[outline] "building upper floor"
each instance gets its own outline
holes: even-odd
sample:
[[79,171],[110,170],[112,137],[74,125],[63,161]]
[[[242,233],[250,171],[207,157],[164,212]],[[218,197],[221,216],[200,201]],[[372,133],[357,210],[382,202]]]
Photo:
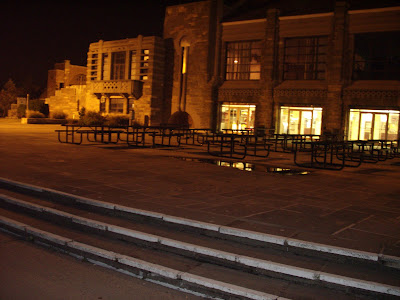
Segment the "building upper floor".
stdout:
[[56,90],[59,90],[65,87],[73,85],[82,85],[86,84],[86,67],[84,66],[72,65],[69,60],[65,60],[64,62],[55,64],[54,69],[48,71],[47,90],[47,97],[51,97],[51,96],[55,95]]
[[355,81],[364,80],[400,81],[400,6],[357,10],[349,10],[345,2],[337,2],[334,11],[315,14],[284,16],[280,16],[278,9],[272,9],[266,12],[266,18],[234,21],[222,22],[221,65],[221,76],[225,82],[234,81],[236,86],[241,81],[256,83],[263,79],[273,81],[279,84],[289,82],[295,86],[297,81],[306,84],[342,83],[348,85]]

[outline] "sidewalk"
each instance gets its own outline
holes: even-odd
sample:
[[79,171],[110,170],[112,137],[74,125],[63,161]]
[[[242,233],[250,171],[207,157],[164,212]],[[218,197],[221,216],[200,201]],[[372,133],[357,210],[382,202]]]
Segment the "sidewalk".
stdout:
[[[310,170],[309,175],[287,175],[257,171],[250,172],[196,161],[192,159],[184,160],[178,157],[199,157],[216,159],[207,155],[205,147],[185,147],[179,150],[143,149],[129,149],[122,144],[116,145],[83,144],[78,146],[59,143],[54,132],[60,125],[46,125],[20,124],[14,120],[0,119],[0,177],[59,190],[95,199],[104,200],[124,205],[197,220],[343,247],[396,256],[400,256],[400,159],[396,158],[375,164],[364,164],[357,168],[346,168],[341,171]],[[272,167],[298,169],[293,163],[293,154],[273,153],[266,159],[249,160],[260,165]]]

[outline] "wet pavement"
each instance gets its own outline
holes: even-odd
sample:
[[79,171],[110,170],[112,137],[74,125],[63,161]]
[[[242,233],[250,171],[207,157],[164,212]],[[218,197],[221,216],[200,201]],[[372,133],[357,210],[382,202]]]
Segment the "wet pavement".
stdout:
[[373,164],[363,164],[358,168],[346,168],[340,171],[335,171],[299,168],[293,164],[293,154],[272,152],[268,158],[255,158],[237,162],[209,156],[205,147],[183,145],[181,149],[147,149],[129,148],[122,144],[113,145],[93,144],[72,145],[59,143],[55,131],[60,125],[46,125],[20,124],[15,120],[0,119],[0,176],[14,180],[50,188],[95,199],[99,199],[134,207],[197,220],[349,248],[400,256],[400,159],[396,158]]

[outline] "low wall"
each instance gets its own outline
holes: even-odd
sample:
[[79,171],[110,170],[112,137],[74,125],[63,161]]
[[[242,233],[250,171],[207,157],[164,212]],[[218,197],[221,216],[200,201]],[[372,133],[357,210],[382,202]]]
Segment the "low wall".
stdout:
[[65,119],[60,119],[42,118],[21,118],[21,124],[66,124],[68,121]]

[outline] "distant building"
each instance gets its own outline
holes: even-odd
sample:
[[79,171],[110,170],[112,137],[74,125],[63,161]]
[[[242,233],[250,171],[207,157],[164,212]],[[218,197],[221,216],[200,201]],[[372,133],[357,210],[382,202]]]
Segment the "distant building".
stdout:
[[69,118],[78,118],[78,112],[83,103],[85,106],[86,100],[86,67],[82,66],[72,65],[69,60],[66,60],[62,63],[56,63],[54,69],[48,71],[47,92],[46,102],[49,106],[50,114],[57,111],[62,111],[67,114]]
[[97,98],[97,110],[106,114],[130,114],[133,109],[136,121],[141,124],[159,124],[163,122],[165,118],[162,113],[165,111],[163,94],[164,86],[164,68],[165,52],[163,39],[159,37],[147,37],[139,36],[135,38],[111,41],[101,41],[90,44],[88,53],[87,80],[88,91]]

